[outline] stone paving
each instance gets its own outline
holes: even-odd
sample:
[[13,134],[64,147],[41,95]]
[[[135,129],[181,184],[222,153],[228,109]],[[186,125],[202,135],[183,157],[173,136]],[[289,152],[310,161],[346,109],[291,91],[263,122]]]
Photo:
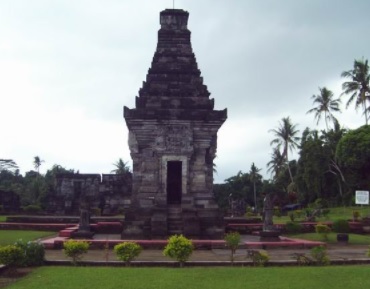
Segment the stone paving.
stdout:
[[[339,246],[332,246],[328,249],[328,253],[331,260],[370,260],[370,258],[366,257],[367,246],[351,246],[351,248]],[[229,261],[230,257],[230,251],[225,249],[214,249],[210,250],[195,250],[192,255],[189,261]],[[293,261],[294,253],[305,253],[309,257],[310,249],[285,249],[267,249],[271,261]],[[90,250],[83,258],[84,261],[99,261],[103,262],[110,261],[117,261],[116,257],[113,250]],[[172,260],[164,256],[161,250],[143,250],[139,257],[135,260],[140,261],[170,261]],[[64,255],[62,250],[46,250],[46,260],[51,261],[63,261],[70,260]],[[246,261],[246,249],[242,249],[236,251],[235,258],[236,261]]]
[[[344,261],[370,261],[370,258],[366,256],[369,246],[365,245],[353,245],[331,244],[327,246],[328,254],[331,260]],[[194,251],[189,261],[202,261],[207,262],[230,261],[230,250],[216,248],[218,249],[202,250],[194,250]],[[267,248],[266,251],[270,257],[270,261],[280,261],[285,262],[294,261],[294,253],[302,253],[308,256],[310,255],[310,248],[279,248],[275,247],[273,248]],[[95,261],[106,262],[117,261],[115,254],[112,249],[107,250],[91,249],[83,258],[84,261]],[[171,261],[170,258],[163,256],[162,250],[144,249],[136,261]],[[51,261],[64,261],[69,260],[63,253],[61,249],[57,250],[46,250],[46,260]],[[236,261],[248,261],[247,257],[247,249],[240,249],[236,251],[235,258]]]

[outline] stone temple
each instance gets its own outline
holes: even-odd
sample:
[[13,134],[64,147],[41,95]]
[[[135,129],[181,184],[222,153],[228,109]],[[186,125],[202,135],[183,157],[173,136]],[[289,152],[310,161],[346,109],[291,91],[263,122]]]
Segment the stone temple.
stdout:
[[227,117],[227,110],[214,110],[214,99],[210,99],[210,94],[201,76],[191,44],[191,33],[187,27],[189,13],[179,9],[166,9],[160,13],[160,29],[158,33],[158,42],[151,66],[137,98],[135,108],[124,107],[124,116],[129,132],[129,146],[133,164],[133,177],[131,203],[125,214],[125,228],[122,234],[122,239],[163,238],[173,234],[183,234],[188,237],[207,238],[219,238],[224,234],[222,217],[213,197],[213,161],[216,155],[217,141],[217,132]]

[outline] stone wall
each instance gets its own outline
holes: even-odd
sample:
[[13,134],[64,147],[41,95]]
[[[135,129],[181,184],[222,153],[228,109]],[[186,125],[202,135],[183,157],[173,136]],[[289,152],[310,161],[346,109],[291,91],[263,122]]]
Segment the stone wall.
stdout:
[[80,207],[80,201],[83,199],[88,201],[90,207],[94,211],[100,210],[100,213],[104,215],[113,215],[123,213],[125,208],[129,207],[132,185],[132,177],[130,173],[125,174],[119,174],[115,175],[111,174],[103,174],[102,176],[99,174],[59,174],[56,178],[56,190],[55,195],[50,198],[49,203],[48,212],[57,215],[79,215]]

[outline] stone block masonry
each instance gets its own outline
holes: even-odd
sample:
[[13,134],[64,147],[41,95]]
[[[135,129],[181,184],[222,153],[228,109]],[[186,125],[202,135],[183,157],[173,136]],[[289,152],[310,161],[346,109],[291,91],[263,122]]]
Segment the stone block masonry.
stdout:
[[121,238],[165,238],[174,233],[182,233],[189,237],[206,238],[219,238],[223,235],[222,217],[213,198],[213,160],[216,156],[217,144],[217,132],[227,117],[227,110],[214,110],[214,102],[201,76],[191,44],[191,33],[187,27],[189,13],[180,9],[167,9],[160,13],[160,29],[158,33],[158,42],[151,66],[136,99],[136,107],[132,109],[124,107],[124,116],[129,132],[129,146],[133,163],[133,178],[131,204],[125,218],[125,227]]

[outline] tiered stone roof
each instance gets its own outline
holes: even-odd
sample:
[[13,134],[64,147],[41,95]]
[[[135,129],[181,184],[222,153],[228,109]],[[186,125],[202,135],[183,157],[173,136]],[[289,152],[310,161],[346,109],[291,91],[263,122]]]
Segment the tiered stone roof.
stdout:
[[187,27],[189,13],[183,10],[177,9],[166,9],[160,13],[160,20],[161,28],[158,32],[158,42],[151,66],[142,87],[139,91],[139,95],[136,99],[136,109],[130,109],[125,107],[124,114],[126,120],[139,118],[144,119],[182,119],[205,120],[215,120],[226,119],[226,110],[220,111],[214,111],[214,100],[209,98],[210,94],[206,86],[203,82],[190,41],[191,33]]

